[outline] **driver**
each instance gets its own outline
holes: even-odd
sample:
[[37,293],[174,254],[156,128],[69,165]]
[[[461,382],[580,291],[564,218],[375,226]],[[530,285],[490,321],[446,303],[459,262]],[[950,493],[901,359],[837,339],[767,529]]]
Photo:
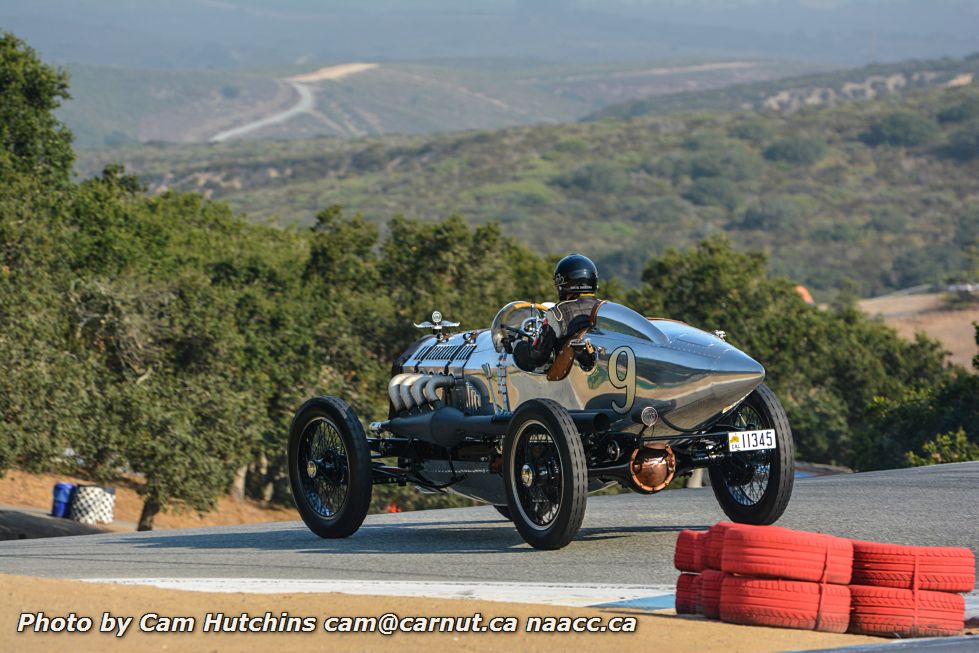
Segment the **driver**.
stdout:
[[[560,302],[547,310],[536,338],[531,342],[520,340],[513,347],[514,362],[523,371],[533,371],[541,368],[550,369],[556,358],[569,342],[574,346],[574,356],[587,372],[594,364],[594,352],[589,343],[579,341],[580,334],[591,325],[595,310],[600,302],[595,295],[598,288],[598,273],[596,265],[588,258],[579,254],[570,254],[559,261],[555,269],[554,280]],[[563,370],[558,378],[563,378],[567,372]],[[567,363],[570,370],[570,359]]]

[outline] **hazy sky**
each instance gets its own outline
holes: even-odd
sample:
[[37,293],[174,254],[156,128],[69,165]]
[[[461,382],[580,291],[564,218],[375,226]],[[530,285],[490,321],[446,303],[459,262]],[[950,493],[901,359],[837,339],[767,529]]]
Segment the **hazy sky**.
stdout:
[[281,66],[301,61],[420,60],[451,58],[510,58],[579,63],[693,57],[772,57],[849,64],[966,54],[979,49],[979,1],[971,0],[270,0],[0,0],[0,26],[28,39],[47,58],[59,61],[137,67],[192,68]]

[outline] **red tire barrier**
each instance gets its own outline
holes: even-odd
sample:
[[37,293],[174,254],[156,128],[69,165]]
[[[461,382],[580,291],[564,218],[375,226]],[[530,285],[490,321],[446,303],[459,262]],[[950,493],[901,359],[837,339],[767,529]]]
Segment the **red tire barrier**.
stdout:
[[702,567],[721,571],[722,554],[726,533],[733,528],[750,528],[750,526],[739,525],[732,522],[719,522],[709,528],[702,543]]
[[721,569],[730,574],[838,584],[848,584],[851,578],[853,555],[853,546],[849,540],[823,534],[803,532],[777,527],[735,527],[727,530],[724,539]]
[[847,586],[822,583],[778,580],[728,576],[723,580],[720,607],[720,619],[725,622],[741,624],[770,626],[841,633],[847,630],[850,617],[850,592]]
[[962,635],[964,630],[964,598],[959,594],[921,590],[917,591],[874,586],[852,585],[850,589],[852,596],[851,620],[848,632],[871,635],[895,637],[924,637]]
[[933,547],[887,544],[854,540],[853,577],[852,584],[907,589],[916,589],[949,592],[971,592],[976,582],[975,567],[975,557],[970,549],[962,547]]
[[679,571],[694,572],[700,572],[703,568],[703,545],[707,531],[682,530],[678,536],[675,548],[674,565]]
[[705,570],[701,575],[700,612],[709,619],[720,619],[720,605],[723,581],[728,576],[724,572],[713,570]]
[[699,606],[701,583],[701,576],[697,574],[683,573],[678,577],[676,591],[676,600],[675,605],[677,614],[697,614],[699,611]]

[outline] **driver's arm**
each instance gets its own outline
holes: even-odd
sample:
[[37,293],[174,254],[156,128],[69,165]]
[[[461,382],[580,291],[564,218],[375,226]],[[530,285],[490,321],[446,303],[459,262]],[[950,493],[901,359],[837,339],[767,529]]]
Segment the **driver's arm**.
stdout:
[[523,371],[531,372],[550,362],[551,356],[555,348],[557,337],[552,327],[545,322],[540,333],[533,343],[520,339],[513,346],[514,363]]

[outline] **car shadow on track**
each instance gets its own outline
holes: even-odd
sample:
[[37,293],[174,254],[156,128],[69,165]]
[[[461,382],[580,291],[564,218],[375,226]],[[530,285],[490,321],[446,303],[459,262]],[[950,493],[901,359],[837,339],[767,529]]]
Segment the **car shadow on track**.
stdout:
[[[439,521],[376,525],[366,524],[351,537],[336,540],[318,538],[308,530],[290,525],[280,531],[233,531],[144,534],[138,537],[104,541],[113,544],[125,544],[130,547],[174,550],[185,549],[196,552],[230,550],[277,551],[294,553],[319,554],[325,553],[362,555],[381,554],[415,554],[466,555],[474,553],[522,553],[534,551],[508,522],[494,519],[455,523]],[[670,533],[689,528],[701,530],[708,527],[702,525],[678,526],[583,527],[575,541],[584,543],[629,537],[645,533]]]
[[678,526],[637,526],[593,528],[582,528],[575,540],[590,541],[595,541],[624,538],[634,534],[643,533],[678,533],[683,530],[696,530],[700,531],[707,530],[711,525],[682,525]]

